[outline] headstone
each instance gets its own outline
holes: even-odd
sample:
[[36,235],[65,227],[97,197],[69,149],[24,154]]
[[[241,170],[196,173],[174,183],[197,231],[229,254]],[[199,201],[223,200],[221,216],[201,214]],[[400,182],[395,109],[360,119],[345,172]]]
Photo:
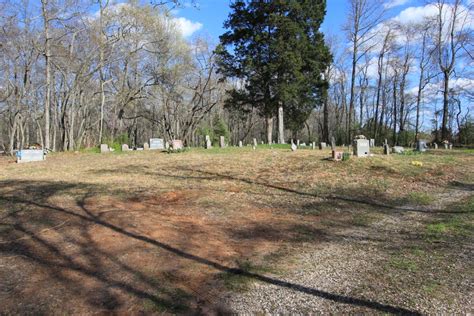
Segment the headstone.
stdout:
[[182,150],[184,148],[183,141],[181,140],[172,140],[171,145],[172,150]]
[[428,147],[427,148],[426,141],[424,140],[420,140],[416,142],[416,151],[423,152],[425,152],[426,151]]
[[322,150],[326,148],[327,146],[328,145],[324,142],[321,142],[319,146],[319,149]]
[[444,143],[444,147],[446,151],[449,147],[447,143]]
[[121,148],[122,152],[124,152],[129,151],[129,147],[128,144],[122,144]]
[[264,145],[264,141],[261,141],[261,144]]
[[316,143],[314,142],[311,143],[312,147],[312,150],[315,150],[316,146]]
[[207,135],[205,137],[205,148],[207,149],[211,149],[212,147],[212,143],[210,139],[210,137],[211,136]]
[[362,138],[358,138],[353,140],[353,146],[354,156],[359,157],[368,157],[370,154],[370,147],[369,140]]
[[241,141],[239,141],[239,147],[242,148],[243,146],[243,142]]
[[149,144],[149,149],[152,150],[161,150],[165,149],[164,142],[164,140],[160,138],[151,138]]
[[167,140],[165,143],[165,149],[168,150],[169,150],[170,146],[169,142]]
[[437,143],[433,143],[434,148],[435,150],[438,149],[438,144]]
[[453,144],[449,144],[449,150],[452,150],[453,148]]
[[143,151],[145,149],[143,148],[136,148],[137,151]]
[[300,141],[301,140],[297,139],[297,144],[296,144],[299,148],[300,144]]
[[332,135],[331,140],[331,148],[333,151],[336,150],[336,144],[335,139]]
[[143,148],[145,150],[149,150],[150,148],[148,143],[144,143]]
[[109,148],[107,144],[101,144],[100,148],[100,152],[103,153],[105,153],[110,152]]
[[41,149],[34,149],[36,150],[31,149],[27,149],[25,150],[20,150],[16,152],[17,162],[18,163],[22,163],[40,161],[46,160],[45,159],[44,151]]
[[332,153],[332,159],[335,161],[342,161],[343,157],[343,152],[338,152],[340,151],[333,150]]
[[225,146],[225,138],[224,136],[220,136],[220,140],[219,145],[220,143],[220,148],[224,148]]
[[375,147],[375,139],[370,139],[370,147]]
[[304,142],[299,145],[302,147],[306,147],[306,143]]
[[400,146],[395,146],[392,148],[392,152],[398,154],[402,154],[404,151],[404,147]]
[[297,145],[293,143],[292,145],[291,143],[291,149],[292,151],[296,151],[297,149]]
[[253,142],[254,147],[257,147],[258,143],[257,145],[257,139],[255,138],[254,137]]

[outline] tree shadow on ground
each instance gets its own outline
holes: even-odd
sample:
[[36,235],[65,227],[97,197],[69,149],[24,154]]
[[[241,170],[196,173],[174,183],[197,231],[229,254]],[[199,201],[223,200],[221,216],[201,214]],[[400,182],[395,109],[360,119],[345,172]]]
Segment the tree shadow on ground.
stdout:
[[[91,308],[95,311],[119,311],[124,301],[131,299],[151,302],[155,309],[181,313],[191,310],[198,313],[202,307],[199,302],[206,297],[198,295],[201,289],[194,289],[193,293],[184,295],[177,280],[184,280],[191,273],[182,262],[207,268],[216,272],[242,276],[258,281],[304,293],[335,302],[371,309],[375,311],[402,314],[419,314],[415,311],[366,299],[337,294],[293,283],[225,264],[216,259],[203,257],[163,241],[140,233],[140,227],[131,228],[119,220],[108,219],[98,214],[100,210],[91,209],[87,200],[104,192],[113,193],[105,188],[93,185],[58,182],[22,181],[0,181],[0,207],[2,222],[8,229],[0,231],[0,259],[5,263],[13,259],[9,270],[3,272],[3,277],[11,286],[0,292],[1,298],[10,309],[4,312],[25,312],[40,301],[44,301],[36,307],[35,312],[50,312],[64,307],[62,300],[69,294],[70,303],[84,301],[82,308]],[[137,266],[122,259],[128,252],[132,248],[137,256],[148,253],[156,253],[155,259],[161,262],[171,262],[170,273],[176,276],[170,284],[152,277],[143,269],[147,264]],[[18,266],[32,273],[40,268],[43,274],[36,275],[37,281],[27,285],[19,284],[7,274]],[[252,227],[249,232],[235,231],[233,237],[244,243],[246,239],[251,238],[260,227]],[[58,196],[75,196],[75,203],[67,206],[53,200]],[[108,238],[100,246],[96,237],[97,230],[107,233]],[[288,192],[299,194],[306,193],[267,184],[257,183]],[[45,293],[56,290],[55,300],[45,298]],[[65,309],[66,312],[85,312],[79,308]],[[208,173],[208,177],[234,177]],[[25,300],[18,306],[18,299]],[[234,179],[240,181],[249,181],[244,179]],[[120,249],[122,245],[130,248]],[[216,304],[213,309],[218,309]]]

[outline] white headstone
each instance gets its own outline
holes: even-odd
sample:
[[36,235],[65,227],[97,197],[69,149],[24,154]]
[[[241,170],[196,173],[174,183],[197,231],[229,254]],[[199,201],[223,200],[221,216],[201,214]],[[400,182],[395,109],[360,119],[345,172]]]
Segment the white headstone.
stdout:
[[293,142],[291,145],[291,149],[292,151],[296,151],[297,149],[297,144],[296,146]]
[[400,154],[404,152],[404,147],[400,146],[396,146],[392,147],[392,152],[395,153]]
[[326,148],[327,146],[328,145],[324,142],[321,142],[319,146],[319,149],[322,150]]
[[210,139],[210,137],[211,136],[207,135],[205,137],[205,148],[207,149],[211,149],[212,147],[212,143]]
[[110,152],[109,148],[107,144],[101,144],[100,149],[101,153],[105,153]]
[[144,143],[143,148],[145,150],[149,150],[150,148],[148,143]]
[[436,143],[433,144],[434,148],[434,149],[438,149],[438,144]]
[[224,148],[225,146],[225,138],[224,136],[220,136],[220,148]]
[[257,139],[255,138],[254,137],[253,142],[253,143],[255,147],[259,144],[257,144]]
[[239,141],[239,147],[242,148],[243,146],[243,142],[241,141]]
[[164,140],[160,138],[152,138],[150,139],[149,148],[151,150],[161,150],[165,149],[164,142]]
[[353,144],[354,156],[361,157],[368,157],[370,154],[370,147],[369,140],[360,138],[354,140]]
[[128,144],[122,144],[121,148],[122,152],[129,151],[129,148]]
[[38,150],[26,149],[28,150],[20,150],[16,152],[17,162],[18,163],[41,161],[45,160],[45,157],[44,152],[42,149]]

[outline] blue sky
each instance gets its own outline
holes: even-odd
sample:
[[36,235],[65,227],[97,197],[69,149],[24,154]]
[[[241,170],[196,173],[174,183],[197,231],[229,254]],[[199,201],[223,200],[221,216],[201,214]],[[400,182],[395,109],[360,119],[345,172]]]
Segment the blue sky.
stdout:
[[[224,32],[223,24],[229,13],[229,6],[230,0],[196,0],[197,7],[186,6],[176,10],[176,16],[181,17],[186,19],[187,26],[191,28],[190,33],[198,28],[198,22],[200,25],[199,33],[210,36],[211,39],[217,41],[219,36]],[[327,0],[327,14],[322,28],[323,32],[336,33],[340,32],[341,28],[345,21],[347,12],[347,0]],[[390,15],[396,15],[401,11],[410,5],[414,5],[417,1],[413,0],[387,0],[386,3],[392,3],[397,6],[391,9]]]

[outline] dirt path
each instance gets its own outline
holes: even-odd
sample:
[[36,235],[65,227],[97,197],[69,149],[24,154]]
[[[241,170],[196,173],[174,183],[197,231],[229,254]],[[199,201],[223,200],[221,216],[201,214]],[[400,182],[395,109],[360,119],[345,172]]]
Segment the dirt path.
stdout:
[[[225,299],[231,310],[240,313],[296,313],[300,314],[313,313],[416,313],[468,314],[473,312],[474,282],[472,277],[474,253],[471,240],[458,241],[456,245],[444,244],[436,248],[441,248],[431,253],[423,251],[426,242],[420,242],[417,235],[423,230],[427,222],[433,221],[433,213],[445,211],[449,206],[473,196],[473,192],[453,188],[439,194],[436,203],[428,206],[404,205],[398,209],[411,209],[419,211],[385,212],[369,221],[371,211],[366,214],[367,222],[363,225],[344,228],[338,227],[333,230],[329,240],[296,256],[290,268],[278,277],[294,287],[289,287],[259,282],[253,284],[248,292],[231,294]],[[436,270],[434,256],[441,254],[450,261]],[[446,268],[450,269],[449,280],[443,280],[438,270]],[[313,292],[303,290],[299,287],[316,290]],[[402,308],[398,306],[410,306],[410,308]],[[439,278],[433,281],[434,274]]]

